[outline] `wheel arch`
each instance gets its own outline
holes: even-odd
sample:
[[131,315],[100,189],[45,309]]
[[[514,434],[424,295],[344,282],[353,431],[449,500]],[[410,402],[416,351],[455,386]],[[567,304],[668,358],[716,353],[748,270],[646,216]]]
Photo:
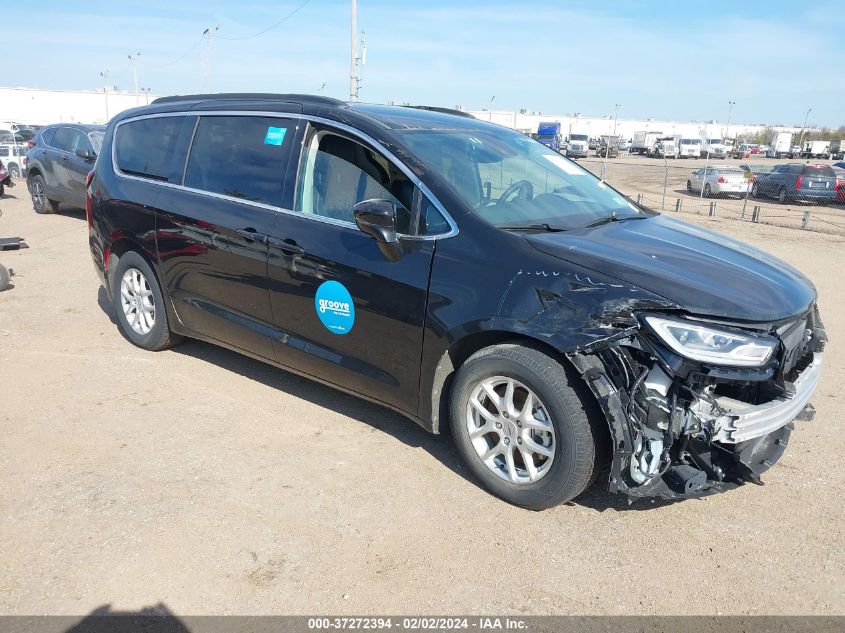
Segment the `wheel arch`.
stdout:
[[434,369],[430,394],[429,393],[431,410],[430,419],[430,430],[436,434],[441,433],[441,427],[448,421],[449,399],[455,374],[468,358],[480,350],[490,346],[505,343],[515,343],[538,350],[555,359],[567,370],[574,370],[575,368],[562,352],[544,340],[522,333],[505,330],[486,330],[469,333],[453,342],[443,353]]
[[163,280],[163,276],[156,261],[156,257],[138,241],[125,235],[121,235],[106,246],[104,258],[105,270],[105,276],[107,283],[106,291],[110,300],[113,300],[112,290],[114,282],[114,273],[122,256],[129,252],[135,252],[147,263],[152,271],[164,299],[164,305],[170,329],[175,333],[181,333],[181,322],[175,310],[169,290]]

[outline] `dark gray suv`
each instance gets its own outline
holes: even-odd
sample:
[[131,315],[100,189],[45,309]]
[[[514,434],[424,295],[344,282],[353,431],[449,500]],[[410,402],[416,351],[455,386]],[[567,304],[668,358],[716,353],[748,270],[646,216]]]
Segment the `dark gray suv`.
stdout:
[[836,177],[832,168],[826,165],[791,163],[776,166],[771,172],[758,175],[752,187],[752,197],[774,197],[782,204],[794,202],[812,202],[823,205],[833,203],[836,197]]
[[50,213],[56,211],[60,202],[79,208],[85,208],[85,180],[88,172],[92,170],[95,159],[101,147],[105,126],[73,124],[58,124],[44,127],[34,137],[34,145],[27,151],[27,185],[32,197],[34,210],[39,213]]

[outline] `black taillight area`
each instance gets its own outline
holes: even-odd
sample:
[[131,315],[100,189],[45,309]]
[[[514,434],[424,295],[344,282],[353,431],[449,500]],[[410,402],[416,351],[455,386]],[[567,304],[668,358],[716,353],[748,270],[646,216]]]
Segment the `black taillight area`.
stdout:
[[93,193],[91,190],[92,180],[93,182],[94,171],[89,171],[85,178],[86,194],[86,215],[89,228],[93,228],[92,205],[93,207]]

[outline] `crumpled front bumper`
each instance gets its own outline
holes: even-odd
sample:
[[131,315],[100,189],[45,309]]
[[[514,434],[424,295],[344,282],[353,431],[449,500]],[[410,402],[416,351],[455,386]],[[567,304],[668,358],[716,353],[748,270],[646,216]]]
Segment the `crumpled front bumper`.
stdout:
[[[791,398],[780,398],[758,405],[751,404],[725,397],[715,397],[715,404],[724,412],[715,421],[715,433],[712,440],[729,444],[736,444],[772,433],[798,417],[807,407],[817,387],[820,378],[823,353],[815,353],[812,361],[794,382],[794,393]],[[694,413],[699,417],[712,415],[713,404],[699,400],[693,408]]]

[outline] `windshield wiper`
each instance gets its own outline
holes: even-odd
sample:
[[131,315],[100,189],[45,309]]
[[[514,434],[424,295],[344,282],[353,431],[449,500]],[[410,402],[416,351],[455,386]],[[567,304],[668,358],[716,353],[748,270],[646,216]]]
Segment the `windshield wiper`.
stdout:
[[628,220],[637,220],[644,219],[649,216],[644,215],[640,216],[633,216],[619,217],[614,211],[612,214],[606,217],[586,225],[585,228],[590,228],[599,226],[615,222],[623,221]]
[[510,231],[534,231],[557,232],[565,231],[567,229],[551,226],[547,223],[538,223],[540,224],[522,225],[501,225],[499,228]]

